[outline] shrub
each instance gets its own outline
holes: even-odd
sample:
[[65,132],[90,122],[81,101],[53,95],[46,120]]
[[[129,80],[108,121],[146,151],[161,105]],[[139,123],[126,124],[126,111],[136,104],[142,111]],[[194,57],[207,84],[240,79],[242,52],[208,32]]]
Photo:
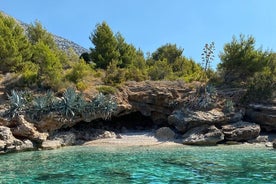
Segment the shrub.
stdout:
[[99,92],[100,93],[105,94],[103,95],[115,94],[116,90],[117,89],[111,86],[100,86],[96,88]]

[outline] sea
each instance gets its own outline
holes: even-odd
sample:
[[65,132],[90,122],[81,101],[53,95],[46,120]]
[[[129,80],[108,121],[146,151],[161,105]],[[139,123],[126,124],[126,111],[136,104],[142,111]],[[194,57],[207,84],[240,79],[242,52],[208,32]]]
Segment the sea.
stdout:
[[221,146],[206,147],[188,146],[170,146],[166,147],[150,146],[131,146],[127,147],[111,146],[106,147],[100,146],[77,146],[67,147],[55,150],[33,151],[0,155],[0,183],[6,184],[21,183],[31,184],[48,183],[54,184],[59,183],[69,184],[74,183],[85,183],[140,184],[146,183],[147,184],[197,184],[202,183],[219,184],[230,183],[241,184],[246,183],[251,184],[276,183],[276,150],[262,146],[221,145]]

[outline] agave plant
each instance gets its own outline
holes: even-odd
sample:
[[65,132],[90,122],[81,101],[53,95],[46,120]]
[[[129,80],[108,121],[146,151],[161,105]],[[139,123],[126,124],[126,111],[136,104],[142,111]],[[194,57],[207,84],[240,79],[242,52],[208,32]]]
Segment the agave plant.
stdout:
[[93,115],[99,115],[104,119],[109,119],[114,112],[115,112],[117,108],[117,104],[116,101],[109,96],[106,96],[101,93],[100,93],[86,106],[86,110],[85,112],[90,114]]
[[29,114],[31,118],[36,120],[40,120],[43,115],[48,114],[52,109],[53,111],[53,107],[55,100],[53,93],[54,92],[48,91],[47,92],[45,95],[39,96],[33,99],[32,104],[28,111]]
[[14,118],[15,116],[23,113],[24,112],[25,104],[26,106],[26,101],[23,96],[23,92],[12,90],[11,93],[11,95],[8,95],[9,103],[9,109],[6,111],[5,115],[11,117],[9,118]]
[[72,119],[74,116],[78,115],[82,114],[81,113],[84,109],[86,105],[86,103],[82,95],[78,93],[72,88],[68,88],[64,93],[62,98],[61,99],[58,103],[56,109],[59,112],[66,118],[68,119]]

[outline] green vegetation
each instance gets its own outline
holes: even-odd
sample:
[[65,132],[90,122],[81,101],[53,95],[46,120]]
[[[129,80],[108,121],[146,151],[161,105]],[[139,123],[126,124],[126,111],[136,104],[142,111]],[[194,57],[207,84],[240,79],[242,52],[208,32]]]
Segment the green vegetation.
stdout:
[[[261,100],[270,98],[276,90],[276,57],[275,53],[264,51],[255,48],[255,39],[251,36],[246,37],[242,34],[238,38],[234,37],[230,43],[226,43],[220,55],[221,62],[218,66],[218,70],[214,71],[209,67],[214,58],[214,51],[215,47],[214,42],[205,45],[202,54],[202,66],[192,59],[184,57],[184,49],[170,43],[161,46],[154,52],[145,57],[143,52],[132,45],[126,42],[122,34],[113,32],[106,22],[96,25],[95,30],[91,33],[90,38],[93,45],[90,53],[84,53],[80,56],[76,55],[72,50],[66,51],[60,50],[57,46],[51,34],[47,32],[39,22],[30,25],[26,31],[13,19],[0,13],[0,67],[1,73],[5,73],[12,72],[21,82],[19,87],[26,87],[32,89],[51,89],[55,91],[61,91],[70,87],[83,91],[93,88],[105,94],[113,94],[115,87],[126,81],[165,80],[179,80],[187,82],[198,81],[205,83],[205,102],[202,101],[202,107],[214,103],[212,94],[208,92],[210,84],[214,82],[228,86],[240,87],[249,89],[245,100]],[[62,109],[64,116],[72,116],[81,112],[74,112],[81,107],[73,105],[64,98],[63,104],[67,109]],[[32,109],[38,118],[40,114],[46,113],[39,110],[46,104],[46,99],[35,99]],[[22,108],[20,98],[12,95],[9,97],[15,105],[11,107],[11,112],[15,113],[20,112]],[[65,97],[67,96],[70,91],[66,91]]]
[[68,88],[63,94],[61,98],[54,97],[54,92],[48,91],[44,94],[39,95],[34,97],[29,97],[27,92],[17,91],[12,90],[11,95],[9,95],[9,107],[5,114],[6,117],[13,118],[19,115],[25,114],[31,119],[35,121],[39,121],[44,116],[52,112],[58,115],[61,120],[64,119],[70,120],[76,117],[86,117],[97,116],[100,118],[106,119],[110,118],[112,114],[117,110],[117,104],[111,96],[100,93],[93,98],[89,101],[86,101],[81,93],[76,92],[73,88]]

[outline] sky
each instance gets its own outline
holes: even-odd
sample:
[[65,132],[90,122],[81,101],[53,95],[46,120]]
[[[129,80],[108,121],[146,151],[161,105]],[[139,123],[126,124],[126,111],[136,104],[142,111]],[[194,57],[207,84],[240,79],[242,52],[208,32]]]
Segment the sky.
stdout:
[[133,44],[136,48],[140,48],[145,54],[148,52],[152,53],[158,48],[168,43],[175,44],[180,48],[184,49],[183,55],[196,61],[201,63],[201,55],[204,45],[213,41],[215,42],[215,58],[211,67],[215,69],[220,60],[218,56],[223,50],[224,45],[231,42],[233,36],[239,37],[240,34],[251,35],[256,39],[256,49],[261,48],[264,50],[269,50],[276,51],[276,0],[43,0],[0,0],[0,10],[26,23],[32,23],[37,20],[50,32],[73,41],[86,48],[94,47],[88,38],[95,29],[96,24],[106,21],[114,33],[120,32],[128,43]]

